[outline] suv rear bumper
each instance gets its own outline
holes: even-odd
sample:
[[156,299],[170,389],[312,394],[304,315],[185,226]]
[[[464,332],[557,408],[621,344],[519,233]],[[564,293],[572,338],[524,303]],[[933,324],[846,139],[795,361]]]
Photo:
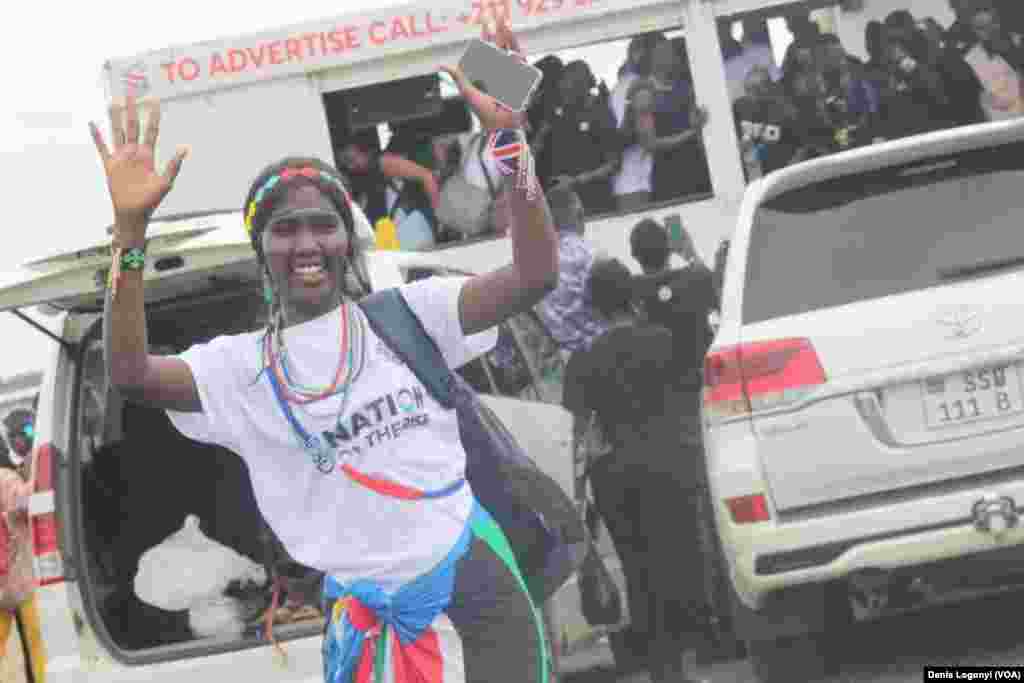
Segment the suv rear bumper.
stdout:
[[793,587],[810,584],[823,584],[861,572],[876,571],[897,572],[909,568],[920,568],[962,559],[969,564],[986,562],[992,552],[1024,555],[1024,519],[1000,533],[981,530],[976,526],[972,510],[979,500],[1010,498],[1017,514],[1024,514],[1024,482],[962,492],[839,514],[787,522],[772,521],[739,526],[726,519],[719,520],[724,552],[728,560],[737,596],[746,607],[757,610],[764,606],[768,596]]

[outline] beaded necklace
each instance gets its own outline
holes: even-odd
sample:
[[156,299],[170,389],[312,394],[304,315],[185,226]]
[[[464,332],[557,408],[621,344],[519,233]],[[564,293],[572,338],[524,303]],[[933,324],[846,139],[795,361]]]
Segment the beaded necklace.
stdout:
[[342,304],[340,319],[340,355],[333,382],[328,386],[316,388],[303,385],[294,380],[294,372],[289,370],[288,354],[281,327],[276,330],[276,334],[266,336],[264,346],[264,356],[265,364],[275,375],[288,401],[297,404],[309,404],[347,391],[349,386],[353,383],[365,364],[365,326],[352,305]]
[[[335,463],[334,455],[325,447],[321,438],[305,429],[288,403],[304,405],[338,394],[343,394],[338,411],[339,418],[347,406],[351,387],[362,373],[366,362],[365,324],[353,306],[343,302],[341,314],[341,344],[339,365],[332,385],[319,389],[309,389],[293,382],[287,368],[287,350],[279,328],[277,334],[266,334],[263,346],[265,368],[276,400],[301,445],[321,472],[328,473],[333,470]],[[349,328],[355,330],[350,339]]]

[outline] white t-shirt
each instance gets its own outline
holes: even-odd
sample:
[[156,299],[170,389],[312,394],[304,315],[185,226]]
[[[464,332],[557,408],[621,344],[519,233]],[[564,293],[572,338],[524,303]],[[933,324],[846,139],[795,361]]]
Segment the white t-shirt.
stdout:
[[610,106],[617,125],[621,126],[627,103],[627,97],[629,89],[638,77],[636,74],[626,72],[620,77],[612,91],[610,98]]
[[[630,145],[623,152],[620,169],[613,177],[613,193],[617,196],[640,192],[652,192],[651,180],[654,162],[653,155],[638,145]],[[621,76],[612,92],[610,106],[617,125],[621,127],[627,104],[627,95],[630,87],[637,78],[635,74],[628,73]]]
[[613,193],[617,196],[640,192],[652,192],[652,184],[651,180],[654,166],[654,156],[637,143],[626,148],[623,152],[620,171],[613,176]]
[[[203,413],[167,412],[176,428],[191,439],[221,445],[239,454],[247,464],[260,510],[293,558],[300,563],[329,573],[343,583],[358,579],[375,580],[388,592],[429,570],[447,555],[468,521],[473,497],[467,485],[448,497],[408,501],[384,496],[354,482],[338,468],[347,463],[360,472],[424,490],[439,490],[463,476],[466,463],[455,411],[443,409],[409,370],[373,332],[366,321],[366,364],[343,411],[340,395],[307,406],[290,406],[307,432],[318,435],[333,452],[337,465],[327,475],[320,472],[289,424],[266,377],[260,376],[262,331],[218,337],[207,343],[195,345],[179,356],[189,364],[199,390]],[[432,277],[399,288],[451,367],[456,368],[495,347],[497,328],[466,337],[460,324],[458,299],[466,278]],[[334,378],[340,355],[340,308],[313,320],[284,329],[290,371],[295,382],[319,386]]]

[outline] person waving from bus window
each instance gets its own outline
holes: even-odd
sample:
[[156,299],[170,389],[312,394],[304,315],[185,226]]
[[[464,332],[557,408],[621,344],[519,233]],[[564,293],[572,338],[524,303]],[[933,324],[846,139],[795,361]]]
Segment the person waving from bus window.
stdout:
[[648,78],[634,80],[630,87],[619,132],[623,149],[621,167],[613,182],[617,205],[619,211],[631,211],[643,208],[651,199],[656,142],[654,104],[657,91],[654,82]]
[[[246,462],[260,509],[293,560],[325,573],[324,675],[330,683],[349,681],[354,669],[373,669],[376,640],[383,637],[391,654],[373,674],[397,682],[443,683],[455,675],[470,683],[546,683],[550,674],[544,629],[513,558],[491,548],[502,547],[501,531],[479,505],[465,477],[466,460],[455,411],[443,408],[405,365],[375,335],[357,300],[365,286],[361,265],[370,237],[337,170],[317,158],[287,158],[259,171],[243,203],[245,222],[265,284],[270,316],[264,331],[218,337],[173,357],[148,353],[142,271],[147,225],[181,169],[185,155],[179,151],[163,174],[155,170],[153,154],[161,119],[155,104],[142,132],[134,99],[112,110],[112,149],[94,124],[93,135],[104,166],[115,217],[115,260],[104,313],[104,342],[111,382],[127,400],[165,409],[178,430],[193,439],[228,447]],[[518,138],[521,155],[513,161],[488,159],[504,176],[498,210],[509,217],[513,263],[476,277],[432,277],[398,288],[450,366],[456,368],[494,347],[498,323],[531,308],[556,285],[557,238],[544,196],[531,174],[521,117],[477,90],[457,68],[446,68],[488,131],[505,141]],[[519,50],[514,36],[504,23],[493,37],[499,47]]]
[[653,50],[651,79],[655,86],[653,117],[637,117],[640,123],[654,126],[644,130],[641,144],[654,154],[652,182],[652,201],[664,201],[711,191],[711,181],[701,138],[703,128],[707,122],[706,110],[697,106],[690,81],[685,77],[686,67],[678,45],[670,41],[658,44]]
[[621,152],[614,119],[607,100],[601,96],[596,79],[587,63],[578,59],[566,65],[560,81],[560,104],[555,110],[545,144],[545,153],[549,162],[550,186],[571,189],[577,193],[582,201],[588,216],[614,210],[611,185],[612,176],[619,168]]

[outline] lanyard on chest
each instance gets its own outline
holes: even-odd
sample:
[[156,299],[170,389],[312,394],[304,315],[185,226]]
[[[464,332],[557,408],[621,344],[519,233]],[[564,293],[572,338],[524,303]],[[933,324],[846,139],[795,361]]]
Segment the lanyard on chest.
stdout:
[[436,489],[425,489],[404,485],[394,481],[360,472],[347,463],[338,464],[335,455],[325,444],[323,438],[308,431],[298,419],[289,403],[284,396],[281,385],[273,372],[266,372],[267,377],[277,404],[303,448],[321,473],[328,474],[336,468],[354,482],[381,495],[404,500],[414,500],[444,498],[458,492],[465,484],[465,477],[461,477],[450,483]]

